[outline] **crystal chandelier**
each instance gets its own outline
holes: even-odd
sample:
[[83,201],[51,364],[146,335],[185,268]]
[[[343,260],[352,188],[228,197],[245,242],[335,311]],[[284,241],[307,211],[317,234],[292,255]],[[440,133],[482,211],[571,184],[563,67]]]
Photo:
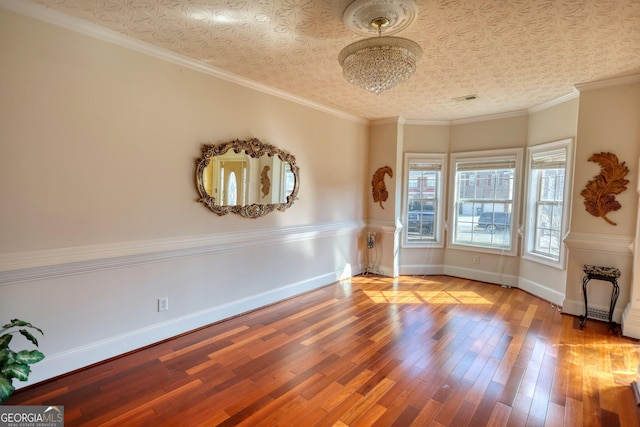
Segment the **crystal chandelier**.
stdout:
[[[343,74],[346,80],[351,83],[377,94],[396,86],[410,78],[416,70],[416,64],[422,53],[420,46],[416,43],[406,38],[387,36],[382,36],[382,29],[391,26],[392,21],[384,16],[377,16],[369,21],[368,26],[378,31],[378,36],[360,40],[345,47],[338,56],[338,60],[343,69]],[[366,14],[381,13],[379,2],[375,3],[373,11],[371,7],[367,8],[371,3],[364,0],[357,0],[345,12],[345,22],[348,26],[354,19],[358,14],[363,15],[366,20]],[[413,21],[395,19],[397,13],[390,15],[405,28]],[[394,1],[388,2],[393,5]]]

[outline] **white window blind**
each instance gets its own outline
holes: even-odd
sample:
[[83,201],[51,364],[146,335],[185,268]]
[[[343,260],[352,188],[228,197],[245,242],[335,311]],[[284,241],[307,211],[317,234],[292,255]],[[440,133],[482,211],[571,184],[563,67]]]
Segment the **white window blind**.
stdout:
[[532,154],[531,169],[558,169],[566,167],[566,149],[563,148],[547,152],[537,153]]

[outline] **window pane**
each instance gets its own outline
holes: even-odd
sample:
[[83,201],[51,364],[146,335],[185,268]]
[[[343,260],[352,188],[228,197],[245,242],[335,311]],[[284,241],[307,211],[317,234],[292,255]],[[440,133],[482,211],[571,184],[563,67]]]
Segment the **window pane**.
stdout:
[[237,203],[237,182],[235,172],[231,172],[229,176],[229,182],[227,190],[227,198],[226,203],[229,205],[236,205]]
[[564,169],[545,169],[547,170],[534,171],[541,174],[540,191],[540,199],[546,201],[562,201],[563,197],[564,183]]
[[[456,205],[454,233],[453,243],[498,248],[511,248],[511,232],[515,167],[515,160],[509,160],[494,163],[489,162],[461,163],[456,164]],[[472,166],[478,167],[475,171]],[[493,164],[493,168],[487,166]]]
[[535,237],[534,252],[554,258],[558,258],[559,254],[561,237],[562,211],[562,204],[554,203],[549,204],[545,203],[539,203],[537,207],[535,230]]
[[435,235],[437,219],[437,196],[439,192],[438,186],[440,178],[439,164],[411,163],[408,178],[408,199],[407,204],[408,208],[407,219],[407,242],[431,241],[435,240]]
[[503,248],[509,248],[511,245],[511,216],[510,211],[512,207],[511,203],[492,203],[471,202],[460,204],[456,216],[456,222],[454,242],[458,244],[465,244]]
[[561,148],[548,151],[535,153],[532,155],[529,186],[531,191],[530,198],[530,214],[526,217],[530,218],[531,223],[527,224],[531,231],[527,233],[529,241],[527,245],[527,251],[555,260],[559,260],[562,241],[562,229],[563,207],[565,187],[566,148]]
[[284,174],[285,178],[283,184],[284,188],[283,193],[283,201],[286,201],[287,196],[291,195],[293,191],[295,183],[295,176],[291,169],[291,164],[287,162],[284,163]]

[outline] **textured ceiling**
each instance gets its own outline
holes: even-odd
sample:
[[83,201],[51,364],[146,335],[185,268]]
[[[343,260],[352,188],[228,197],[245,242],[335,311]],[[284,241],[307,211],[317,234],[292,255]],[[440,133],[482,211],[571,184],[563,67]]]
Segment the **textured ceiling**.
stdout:
[[[368,119],[395,117],[422,120],[454,120],[529,109],[571,93],[575,84],[640,73],[640,0],[418,0],[418,17],[412,26],[395,35],[415,40],[424,51],[415,75],[407,82],[377,96],[344,81],[337,59],[340,50],[348,44],[362,38],[345,28],[341,15],[351,0],[77,0],[34,0],[38,4],[152,44],[325,106]],[[459,102],[451,99],[477,93],[478,100]]]

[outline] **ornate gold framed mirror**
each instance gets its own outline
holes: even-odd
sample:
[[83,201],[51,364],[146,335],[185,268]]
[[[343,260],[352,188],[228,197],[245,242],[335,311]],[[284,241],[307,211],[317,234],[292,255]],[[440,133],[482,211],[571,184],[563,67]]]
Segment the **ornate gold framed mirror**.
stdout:
[[274,146],[254,138],[249,140],[235,140],[219,144],[204,144],[202,148],[202,157],[196,160],[196,183],[200,197],[198,201],[202,203],[219,216],[232,212],[248,218],[258,218],[275,210],[286,211],[296,200],[299,188],[299,169],[293,155]]

